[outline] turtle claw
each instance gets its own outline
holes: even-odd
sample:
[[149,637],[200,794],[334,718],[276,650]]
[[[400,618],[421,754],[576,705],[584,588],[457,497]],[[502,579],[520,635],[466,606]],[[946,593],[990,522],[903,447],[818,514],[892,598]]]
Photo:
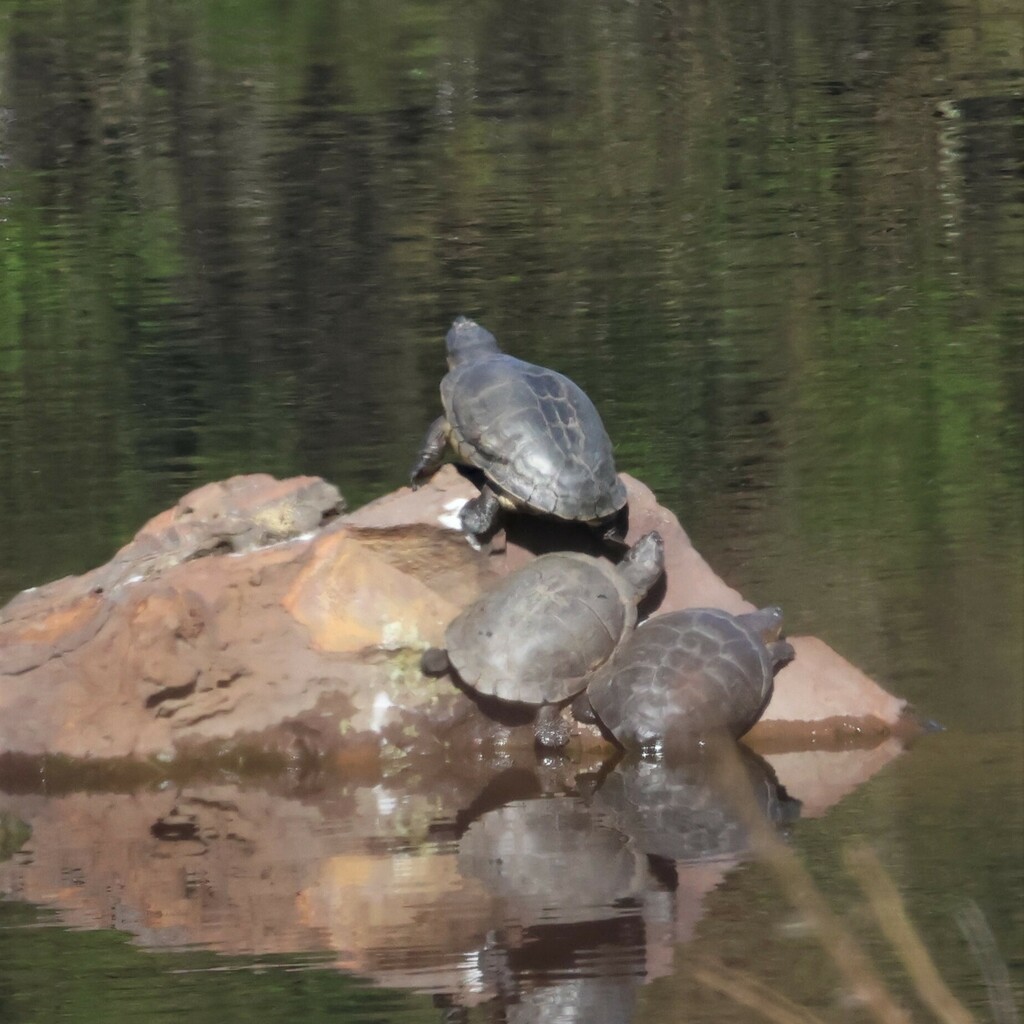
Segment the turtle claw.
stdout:
[[436,469],[436,467],[427,462],[421,457],[410,471],[408,479],[410,488],[415,491],[425,484]]
[[584,724],[594,725],[598,724],[599,720],[587,695],[586,691],[584,691],[574,699],[570,706],[573,718],[578,722]]
[[629,528],[628,504],[623,507],[608,520],[603,523],[602,538],[604,542],[614,547],[628,548],[629,546],[626,540]]
[[571,731],[559,708],[553,705],[549,705],[541,708],[537,715],[535,726],[535,744],[544,750],[551,751],[561,750],[568,744],[571,737]]

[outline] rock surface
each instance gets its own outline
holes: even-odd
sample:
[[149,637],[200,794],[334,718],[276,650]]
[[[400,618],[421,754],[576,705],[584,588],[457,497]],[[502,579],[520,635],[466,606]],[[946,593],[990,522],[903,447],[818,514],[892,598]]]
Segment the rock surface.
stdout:
[[[0,751],[99,758],[161,757],[242,742],[292,759],[327,754],[374,759],[397,750],[412,754],[531,742],[531,729],[499,727],[445,679],[425,679],[417,668],[420,650],[441,640],[446,623],[494,579],[546,549],[594,545],[587,531],[522,517],[510,520],[508,537],[477,553],[455,529],[455,513],[476,488],[449,466],[419,491],[401,489],[346,516],[338,490],[316,478],[239,477],[200,488],[148,523],[106,566],[17,595],[0,613]],[[750,742],[793,749],[898,731],[906,707],[816,638],[795,637],[796,660],[777,675],[775,695]],[[643,484],[624,475],[630,498],[630,542],[654,527],[663,534],[668,567],[664,584],[644,602],[644,613],[708,604],[739,612],[753,607],[715,574],[692,546],[682,527]],[[602,743],[595,731],[580,727],[580,743]]]

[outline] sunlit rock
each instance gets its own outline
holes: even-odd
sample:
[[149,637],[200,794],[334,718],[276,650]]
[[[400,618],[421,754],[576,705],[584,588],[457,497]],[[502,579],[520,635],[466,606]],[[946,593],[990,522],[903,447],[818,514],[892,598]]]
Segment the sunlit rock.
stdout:
[[375,531],[345,528],[315,537],[306,561],[282,601],[284,608],[309,631],[311,644],[320,651],[357,652],[373,647],[418,649],[442,643],[446,625],[482,590],[486,565],[455,533],[406,527]]
[[239,741],[281,755],[285,763],[345,750],[376,757],[383,749],[436,749],[445,730],[474,710],[471,703],[446,681],[427,679],[418,672],[418,650],[438,638],[448,616],[479,593],[489,572],[485,560],[449,531],[402,527],[391,530],[357,530],[336,519],[342,503],[335,487],[307,478],[285,481],[259,476],[204,486],[149,523],[105,567],[19,595],[0,612],[0,750],[96,758],[173,756],[185,749],[216,751]]
[[[530,517],[508,517],[508,531],[480,552],[452,527],[460,505],[476,490],[449,465],[417,491],[400,489],[344,517],[338,490],[315,478],[238,477],[200,488],[151,521],[106,566],[20,594],[0,611],[0,750],[91,757],[170,757],[243,742],[292,762],[325,756],[356,758],[428,753],[440,748],[493,751],[532,744],[532,728],[497,725],[446,679],[427,679],[417,668],[420,651],[441,641],[446,624],[496,578],[547,549],[601,549],[594,532]],[[875,740],[900,727],[904,706],[817,639],[796,637],[797,659],[777,675],[775,696],[750,741],[772,749]],[[630,499],[630,543],[653,528],[664,536],[667,572],[641,607],[645,614],[704,604],[741,612],[753,607],[716,575],[693,547],[681,526],[644,485],[626,475]],[[569,752],[606,743],[594,727],[579,726]]]

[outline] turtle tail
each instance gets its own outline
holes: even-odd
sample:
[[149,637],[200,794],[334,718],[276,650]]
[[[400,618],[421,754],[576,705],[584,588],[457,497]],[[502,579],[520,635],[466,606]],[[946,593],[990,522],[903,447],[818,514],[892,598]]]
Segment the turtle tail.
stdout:
[[432,647],[423,652],[420,663],[421,671],[427,676],[441,676],[448,672],[451,666],[446,650],[442,648]]

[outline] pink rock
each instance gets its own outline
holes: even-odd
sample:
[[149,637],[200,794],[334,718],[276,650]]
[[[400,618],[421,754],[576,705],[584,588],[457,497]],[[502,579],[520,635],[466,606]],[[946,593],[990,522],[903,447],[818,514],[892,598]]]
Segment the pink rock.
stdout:
[[687,534],[674,514],[658,504],[653,492],[645,485],[627,474],[621,474],[629,496],[629,530],[625,541],[631,544],[644,534],[655,529],[661,534],[666,550],[665,594],[656,611],[665,612],[694,607],[713,607],[736,613],[753,610],[754,606],[742,598],[738,591],[728,586],[711,568],[693,546]]
[[484,563],[454,532],[408,527],[377,531],[355,529],[348,520],[344,528],[324,533],[311,542],[310,552],[294,583],[281,600],[285,609],[308,630],[313,646],[322,651],[357,652],[372,648],[419,648],[442,644],[446,625],[484,589]]
[[[508,537],[478,553],[456,529],[458,509],[476,490],[449,466],[416,492],[403,488],[340,519],[338,490],[314,478],[237,477],[198,489],[149,522],[107,565],[18,596],[0,611],[0,750],[98,757],[169,755],[197,744],[247,741],[275,751],[335,754],[363,750],[375,757],[386,743],[411,752],[454,746],[533,741],[529,729],[508,730],[490,721],[448,680],[428,680],[418,672],[419,651],[440,641],[447,622],[488,586],[488,580],[555,546],[601,549],[603,543],[590,531],[525,516],[509,518]],[[883,734],[901,727],[904,706],[818,639],[793,640],[799,657],[777,676],[775,698],[751,738],[778,750]],[[646,612],[709,605],[740,612],[752,607],[707,566],[676,519],[636,479],[624,477],[630,496],[630,541],[655,528],[665,540],[667,568],[663,589],[648,601]],[[580,729],[579,743],[598,743],[594,730]]]
[[[913,727],[905,718],[907,702],[891,695],[824,642],[816,637],[789,637],[798,656],[776,674],[773,696],[763,717],[751,734],[782,742],[789,738],[793,743],[816,742],[861,734],[883,735],[889,731]],[[629,493],[630,529],[626,541],[631,543],[650,529],[659,529],[666,544],[666,593],[657,611],[666,612],[691,607],[715,607],[739,614],[755,607],[726,584],[695,549],[675,516],[658,504],[650,489],[630,476],[623,475]]]
[[379,528],[417,523],[458,531],[457,513],[463,504],[478,493],[477,488],[458,472],[452,464],[444,466],[427,482],[416,490],[404,486],[348,514],[344,519],[349,525]]
[[[290,757],[358,750],[375,757],[384,742],[435,749],[440,735],[474,711],[474,705],[447,681],[424,680],[413,652],[401,653],[402,646],[438,640],[446,617],[479,594],[489,574],[485,560],[452,532],[430,529],[359,530],[333,522],[341,498],[332,486],[306,477],[284,482],[258,475],[200,488],[150,523],[104,567],[18,596],[0,611],[0,751],[98,758],[163,756],[209,744],[246,742]],[[340,548],[359,571],[339,581],[335,559]],[[391,580],[391,587],[355,589],[359,572],[364,582]],[[349,642],[336,641],[347,629]]]

